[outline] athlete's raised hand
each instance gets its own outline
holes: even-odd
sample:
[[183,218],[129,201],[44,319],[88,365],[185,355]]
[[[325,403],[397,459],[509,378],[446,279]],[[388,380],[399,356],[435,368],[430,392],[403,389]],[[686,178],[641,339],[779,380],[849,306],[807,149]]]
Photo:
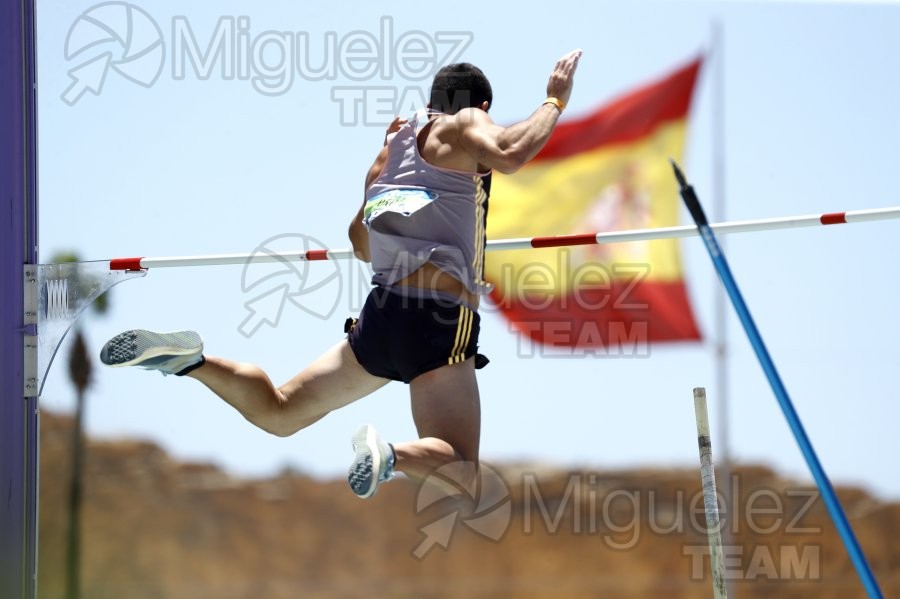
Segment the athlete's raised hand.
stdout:
[[564,105],[568,103],[574,81],[574,76],[579,60],[582,55],[582,49],[577,49],[568,53],[558,60],[550,77],[547,86],[547,96],[556,98],[561,101]]

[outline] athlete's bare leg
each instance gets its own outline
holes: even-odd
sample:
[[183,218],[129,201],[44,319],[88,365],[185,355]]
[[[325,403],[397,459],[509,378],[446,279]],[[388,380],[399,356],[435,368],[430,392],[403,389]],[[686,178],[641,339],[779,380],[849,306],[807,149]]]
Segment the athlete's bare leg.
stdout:
[[468,485],[476,473],[479,456],[481,411],[473,357],[461,363],[444,366],[416,377],[409,385],[413,416],[420,438],[415,441],[394,444],[396,463],[394,468],[417,480],[425,479],[433,470],[449,464],[457,464],[461,469],[458,475],[450,474],[455,481]]
[[237,362],[213,356],[207,356],[205,365],[185,375],[200,381],[239,412],[249,421],[260,428],[277,436],[288,436],[308,426],[334,410],[360,399],[385,385],[390,380],[372,376],[358,363],[347,341],[343,340],[323,354],[305,369],[280,387],[276,387],[266,373],[255,365]]

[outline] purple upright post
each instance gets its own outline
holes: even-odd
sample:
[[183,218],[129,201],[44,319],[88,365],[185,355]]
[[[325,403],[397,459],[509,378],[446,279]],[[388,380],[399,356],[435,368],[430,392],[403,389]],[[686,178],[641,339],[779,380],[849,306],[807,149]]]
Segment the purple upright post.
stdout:
[[0,0],[0,598],[29,599],[36,595],[37,549],[38,397],[27,397],[24,388],[24,335],[36,335],[35,325],[25,326],[23,268],[25,264],[36,264],[38,237],[37,192],[35,26],[34,0]]

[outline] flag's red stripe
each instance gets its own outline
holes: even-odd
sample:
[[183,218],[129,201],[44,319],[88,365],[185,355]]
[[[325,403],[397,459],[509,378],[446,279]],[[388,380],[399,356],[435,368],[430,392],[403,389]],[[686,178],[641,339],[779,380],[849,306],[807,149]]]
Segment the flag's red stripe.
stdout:
[[316,249],[318,250],[308,250],[305,255],[307,260],[311,261],[320,260],[327,260],[328,258],[327,254],[328,250]]
[[687,118],[694,86],[702,61],[698,59],[661,80],[643,87],[599,108],[590,114],[575,120],[566,120],[559,123],[545,146],[532,161],[564,158],[609,144],[629,142],[645,137],[655,131],[661,124]]
[[501,293],[496,286],[490,297],[518,331],[539,343],[557,347],[607,347],[624,344],[637,345],[644,343],[701,340],[701,335],[693,317],[684,282],[643,282],[633,285],[628,281],[616,280],[606,286],[580,289],[565,296],[553,297],[534,295],[513,297],[511,289]]
[[531,240],[531,246],[535,248],[558,247],[580,245],[586,245],[596,243],[596,234],[573,234],[575,235],[539,237],[536,237]]
[[846,212],[840,212],[838,213],[830,213],[824,214],[820,217],[820,221],[822,225],[842,224],[846,223]]
[[125,270],[132,271],[143,270],[140,263],[143,257],[132,257],[130,258],[117,258],[110,260],[110,270]]

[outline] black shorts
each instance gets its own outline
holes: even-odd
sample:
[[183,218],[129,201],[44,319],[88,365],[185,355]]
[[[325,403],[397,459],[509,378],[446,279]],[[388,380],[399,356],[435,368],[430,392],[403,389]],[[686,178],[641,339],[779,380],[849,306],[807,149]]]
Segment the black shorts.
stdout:
[[489,360],[476,353],[480,326],[480,316],[469,307],[445,298],[404,296],[399,290],[376,286],[370,293],[358,319],[348,319],[345,329],[349,343],[358,361],[370,374],[407,383],[423,373],[443,366],[462,362],[476,355],[476,368],[482,368]]

